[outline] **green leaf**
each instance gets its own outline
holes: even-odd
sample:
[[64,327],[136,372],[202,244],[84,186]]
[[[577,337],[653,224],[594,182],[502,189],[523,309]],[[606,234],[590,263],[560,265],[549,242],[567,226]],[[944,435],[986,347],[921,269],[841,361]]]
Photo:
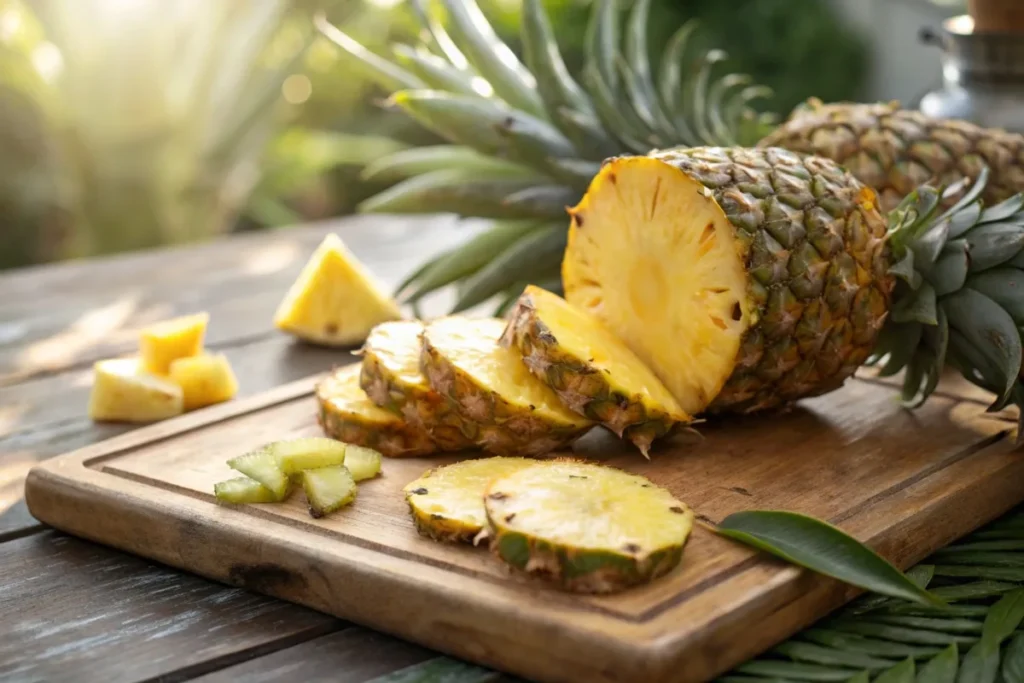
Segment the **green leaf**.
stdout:
[[950,225],[950,220],[942,220],[935,223],[925,232],[911,241],[908,247],[915,252],[915,262],[920,270],[926,271],[935,263],[947,242]]
[[875,614],[872,618],[880,622],[902,627],[960,633],[969,633],[980,634],[982,630],[982,622],[963,618],[921,617],[902,615]]
[[[980,215],[980,205],[974,204],[984,190],[990,175],[990,170],[987,165],[982,167],[977,178],[974,183],[964,195],[951,207],[943,214],[942,218],[953,217],[955,223],[960,214],[963,213],[966,207],[973,205],[971,209],[968,209],[968,213],[973,210],[974,206],[978,207]],[[960,233],[955,234],[952,228],[949,237],[952,238],[958,237]]]
[[814,571],[867,590],[924,604],[943,604],[940,599],[915,584],[894,566],[865,545],[828,523],[797,513],[781,511],[743,511],[727,516],[716,529],[718,533],[747,544]]
[[708,108],[708,84],[711,72],[716,64],[726,60],[727,56],[723,50],[712,50],[705,54],[693,82],[689,98],[693,111],[692,126],[698,140],[703,144],[713,144],[714,140],[706,119]]
[[529,205],[509,206],[504,202],[508,196],[533,185],[531,181],[501,178],[489,179],[470,172],[454,169],[447,169],[422,174],[403,181],[361,202],[356,209],[362,213],[452,213],[463,216],[489,218],[536,218]]
[[619,52],[619,41],[620,25],[616,0],[597,0],[597,7],[592,11],[586,34],[584,49],[585,69],[595,69],[599,79],[603,81],[610,94],[614,95],[618,90],[618,73],[616,65],[616,57]]
[[879,372],[879,376],[886,377],[894,375],[904,368],[914,356],[918,348],[923,332],[923,326],[918,323],[904,323],[894,322],[886,325],[883,329],[883,334],[878,343],[878,349],[888,352],[889,356],[884,367]]
[[1020,194],[1016,194],[999,203],[987,208],[982,211],[979,222],[983,224],[1003,221],[1014,215],[1024,207],[1024,195]]
[[982,638],[996,644],[1000,644],[1013,633],[1024,619],[1024,589],[1019,589],[1004,595],[996,604],[992,606],[985,620]]
[[674,127],[662,108],[653,80],[649,59],[649,49],[647,40],[650,9],[650,0],[639,0],[634,3],[628,19],[625,41],[625,63],[632,82],[631,97],[634,103],[634,108],[639,114],[638,101],[646,111],[649,118],[649,125],[671,143],[673,139]]
[[899,664],[883,672],[874,679],[874,683],[915,683],[915,664],[913,658],[908,658]]
[[1012,318],[993,300],[972,289],[965,289],[943,298],[942,304],[949,321],[950,327],[959,332],[975,351],[986,359],[999,374],[990,378],[999,393],[998,403],[1008,399],[1021,367],[1022,359],[1022,348],[1020,335]]
[[854,651],[850,652],[840,648],[830,647],[790,640],[780,644],[774,648],[774,652],[794,660],[831,666],[840,666],[875,670],[887,668],[893,665],[893,661]]
[[449,31],[454,42],[480,74],[492,85],[496,95],[513,107],[543,119],[545,115],[543,104],[536,91],[535,79],[519,60],[511,49],[499,38],[474,0],[442,0],[449,16]]
[[[593,113],[593,107],[587,95],[571,76],[561,54],[547,15],[540,0],[525,0],[523,4],[521,33],[524,49],[524,58],[529,69],[535,76],[537,83],[537,89],[548,111],[553,112],[566,108],[585,113]],[[574,131],[562,129],[564,133],[572,139]],[[573,140],[578,145],[584,141]]]
[[1002,661],[1001,673],[1005,683],[1024,683],[1024,633],[1019,633],[1011,639],[1004,653]]
[[945,296],[962,288],[967,278],[970,261],[967,249],[967,242],[963,240],[955,240],[947,245],[943,252],[926,276],[928,281],[934,286],[937,296]]
[[916,271],[914,267],[914,252],[908,248],[904,254],[889,270],[891,274],[901,279],[905,282],[913,289],[919,288],[922,278],[921,274]]
[[749,661],[736,667],[735,672],[760,676],[773,677],[786,680],[817,681],[827,682],[832,681],[845,681],[858,672],[854,670],[803,663],[762,659]]
[[675,113],[673,122],[683,144],[692,145],[696,139],[686,119],[684,106],[680,101],[682,94],[682,62],[690,39],[699,24],[696,20],[691,19],[684,23],[673,35],[665,49],[660,68],[659,79],[659,88],[662,101],[666,110]]
[[946,646],[952,643],[965,644],[972,644],[979,639],[975,636],[900,627],[866,619],[859,619],[836,620],[828,623],[829,628],[883,640],[890,640],[909,644]]
[[851,677],[852,678],[847,679],[845,683],[869,683],[870,679],[869,673],[867,671],[863,671],[858,673]]
[[955,683],[959,662],[958,649],[956,644],[951,644],[921,667],[917,677],[917,683]]
[[920,287],[909,296],[894,304],[892,310],[892,318],[895,322],[906,323],[915,321],[927,325],[937,325],[937,300],[935,288],[929,282],[923,282]]
[[315,21],[318,30],[329,40],[353,58],[365,74],[387,90],[393,91],[405,88],[414,89],[423,88],[427,85],[416,76],[369,50],[327,21],[324,16],[318,14]]
[[968,651],[961,664],[957,678],[957,683],[995,683],[999,668],[1000,660],[1000,652],[998,647],[982,639]]
[[537,179],[538,175],[535,171],[516,163],[481,154],[470,147],[458,145],[435,145],[409,148],[387,155],[369,163],[360,174],[363,180],[392,181],[433,171],[449,169],[478,172],[490,178],[499,177],[525,179]]
[[422,49],[417,50],[406,45],[399,44],[392,47],[396,58],[409,72],[420,78],[427,87],[460,94],[475,95],[482,94],[473,88],[472,76],[456,69],[443,59]]
[[412,0],[410,5],[416,18],[428,32],[438,50],[445,56],[452,66],[461,71],[472,72],[465,55],[457,48],[443,27],[425,4],[428,0]]
[[1016,268],[998,267],[973,275],[967,279],[965,286],[987,296],[1006,311],[1017,325],[1024,325],[1024,272]]
[[566,207],[574,205],[579,201],[579,193],[570,188],[558,185],[544,185],[531,187],[512,193],[505,199],[504,203],[512,212],[524,212],[530,215],[545,218],[565,218],[568,225]]
[[813,627],[800,632],[799,637],[810,641],[837,648],[893,659],[908,657],[914,657],[919,658],[933,655],[940,651],[935,647],[910,645],[896,641],[876,639],[820,627]]
[[991,225],[981,225],[968,232],[965,237],[968,243],[970,262],[969,271],[973,273],[988,269],[1010,260],[1024,247],[1024,225],[1004,224],[993,224]]
[[981,215],[982,207],[980,203],[973,203],[968,206],[968,208],[961,210],[950,218],[950,226],[947,239],[955,239],[960,237],[976,225]]
[[715,144],[723,146],[740,146],[730,122],[726,120],[727,104],[727,96],[731,90],[750,84],[751,78],[745,74],[728,74],[712,84],[709,91],[707,109],[710,124]]
[[438,657],[401,669],[392,673],[370,679],[368,683],[496,683],[502,675],[498,672],[447,657]]
[[964,577],[997,581],[1018,582],[1024,583],[1024,568],[975,566],[967,565],[936,565],[936,575],[946,577]]
[[639,154],[645,154],[656,146],[649,131],[630,108],[623,107],[592,65],[588,65],[583,71],[583,78],[591,92],[599,118],[609,131],[613,135],[624,145]]

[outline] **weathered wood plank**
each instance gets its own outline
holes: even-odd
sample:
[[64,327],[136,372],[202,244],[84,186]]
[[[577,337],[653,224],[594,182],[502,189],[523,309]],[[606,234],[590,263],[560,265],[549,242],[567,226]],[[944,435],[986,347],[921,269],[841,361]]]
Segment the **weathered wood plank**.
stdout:
[[0,544],[0,680],[48,683],[94,681],[133,683],[158,677],[175,680],[174,672],[195,670],[196,665],[310,639],[345,626],[328,615],[224,586],[51,531]]

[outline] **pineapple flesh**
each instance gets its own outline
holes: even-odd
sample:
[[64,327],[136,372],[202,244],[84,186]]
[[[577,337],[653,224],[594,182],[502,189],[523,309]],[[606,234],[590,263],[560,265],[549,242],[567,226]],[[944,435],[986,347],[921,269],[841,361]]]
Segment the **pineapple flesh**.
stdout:
[[238,393],[237,379],[226,356],[222,354],[201,354],[173,360],[169,368],[169,378],[182,388],[184,399],[184,409],[188,411],[230,400]]
[[486,514],[484,508],[484,492],[492,480],[536,463],[534,459],[499,456],[486,458],[466,460],[430,470],[408,484],[403,489],[413,522],[420,534],[442,542],[473,542],[486,526]]
[[94,380],[88,404],[88,415],[92,420],[107,422],[146,423],[158,421],[182,414],[184,410],[184,399],[181,387],[168,379],[145,370],[140,358],[122,358],[98,361],[94,365]]
[[690,416],[702,412],[753,412],[836,389],[868,358],[888,313],[893,283],[885,242],[886,224],[877,209],[874,193],[832,162],[776,149],[693,148],[653,152],[645,157],[617,158],[604,166],[573,213],[563,270],[567,302],[595,314],[656,373]]
[[382,322],[401,318],[401,313],[396,302],[386,294],[383,288],[347,248],[337,235],[329,234],[316,249],[279,306],[274,317],[274,324],[278,328],[308,342],[328,346],[350,346],[363,341],[374,326]]
[[599,422],[619,436],[629,438],[646,456],[653,440],[667,434],[677,425],[691,421],[671,393],[639,358],[591,314],[569,304],[560,296],[529,284],[509,315],[509,321],[501,340],[503,346],[517,349],[533,374],[546,382],[564,404],[581,415]]
[[374,404],[359,386],[360,364],[352,364],[337,370],[317,385],[316,394],[319,407],[318,418],[321,427],[328,436],[343,442],[373,449],[388,457],[406,457],[428,455],[436,452],[437,448],[425,430],[406,422],[398,416]]
[[564,406],[553,391],[541,380],[532,375],[517,351],[503,347],[498,343],[505,327],[505,321],[495,318],[470,319],[459,316],[451,316],[432,321],[426,326],[423,336],[422,366],[431,386],[448,400],[458,415],[462,432],[486,450],[499,455],[538,455],[565,447],[592,427],[594,423]]
[[485,491],[484,506],[491,533],[491,551],[514,568],[545,579],[568,591],[586,593],[612,593],[652,581],[678,566],[695,517],[693,511],[669,492],[643,477],[609,467],[588,463],[556,460],[534,464],[493,480]]
[[147,371],[165,376],[170,370],[171,365],[175,360],[198,355],[202,352],[209,316],[207,312],[184,316],[159,322],[142,330],[140,334],[140,354],[143,366]]
[[445,398],[431,387],[420,367],[422,346],[421,337],[424,327],[423,322],[410,320],[381,323],[371,331],[361,351],[363,357],[360,383],[367,395],[374,403],[399,415],[407,422],[425,429],[441,450],[457,451],[474,447],[474,441],[463,434],[458,417],[451,414],[452,410]]

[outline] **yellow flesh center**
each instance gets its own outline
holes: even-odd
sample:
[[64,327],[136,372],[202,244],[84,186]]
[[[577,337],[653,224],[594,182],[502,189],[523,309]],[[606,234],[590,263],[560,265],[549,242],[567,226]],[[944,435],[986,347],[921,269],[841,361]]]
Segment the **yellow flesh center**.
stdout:
[[567,301],[597,316],[643,360],[673,394],[687,414],[696,415],[712,401],[732,373],[742,336],[751,322],[746,294],[747,278],[732,224],[702,185],[674,167],[656,159],[637,157],[607,163],[576,208],[563,267]]
[[657,405],[667,413],[680,420],[687,420],[683,410],[665,386],[654,374],[619,338],[614,335],[593,315],[569,304],[559,296],[531,285],[526,289],[534,304],[537,317],[550,330],[565,353],[599,369],[611,386],[627,395],[637,395]]
[[518,351],[501,347],[498,342],[506,325],[505,321],[493,318],[473,319],[454,317],[432,322],[426,330],[430,343],[448,362],[467,375],[479,386],[500,396],[510,403],[554,422],[584,427],[589,423],[586,419],[567,409],[547,385],[530,373]]
[[616,551],[642,555],[667,547],[681,545],[689,533],[693,522],[693,512],[666,490],[653,485],[645,478],[619,470],[586,463],[546,462],[514,472],[494,482],[488,491],[487,506],[496,522],[533,537],[579,549]]
[[353,364],[342,369],[333,377],[325,381],[322,393],[325,397],[329,397],[328,402],[332,409],[337,413],[357,416],[361,422],[374,422],[382,424],[395,424],[401,422],[401,418],[388,411],[377,406],[369,399],[359,385],[360,364]]
[[420,321],[395,321],[378,324],[368,337],[367,348],[376,358],[379,363],[390,373],[395,381],[404,385],[427,388],[427,382],[420,368],[421,343],[420,336],[424,327]]

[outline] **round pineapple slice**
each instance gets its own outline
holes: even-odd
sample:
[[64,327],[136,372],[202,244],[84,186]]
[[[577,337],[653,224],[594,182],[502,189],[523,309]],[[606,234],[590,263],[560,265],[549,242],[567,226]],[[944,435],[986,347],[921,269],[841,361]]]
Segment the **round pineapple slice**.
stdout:
[[557,460],[538,463],[493,480],[485,493],[484,506],[491,532],[491,550],[513,568],[550,581],[568,591],[586,593],[612,593],[657,579],[678,566],[695,518],[692,510],[668,491],[654,485],[646,478],[602,465],[572,461]]
[[509,322],[500,341],[501,345],[518,349],[527,367],[553,389],[563,404],[580,414],[601,423],[620,437],[624,436],[634,443],[646,457],[652,441],[667,434],[677,425],[691,421],[667,388],[639,358],[591,314],[569,304],[559,296],[529,284],[509,315]]
[[407,320],[381,323],[372,330],[361,351],[363,357],[360,385],[375,404],[402,416],[405,421],[425,429],[439,448],[445,451],[458,451],[473,447],[475,443],[461,432],[459,418],[453,416],[448,401],[430,386],[420,368],[422,321]]
[[327,435],[340,441],[373,449],[389,457],[417,456],[435,453],[437,449],[425,430],[404,421],[398,416],[375,405],[359,386],[360,364],[351,364],[337,370],[317,385],[316,395],[319,406],[318,418],[322,428]]
[[502,347],[499,343],[506,322],[496,318],[469,319],[457,315],[429,322],[424,331],[421,364],[431,386],[447,398],[460,420],[462,432],[486,450],[499,455],[539,455],[565,447],[592,427],[593,422],[568,409],[545,383],[531,374],[518,351]]
[[466,460],[430,470],[403,488],[414,524],[420,533],[435,540],[445,542],[472,542],[485,527],[484,492],[494,478],[502,476],[536,463],[534,459],[496,456],[488,458]]

